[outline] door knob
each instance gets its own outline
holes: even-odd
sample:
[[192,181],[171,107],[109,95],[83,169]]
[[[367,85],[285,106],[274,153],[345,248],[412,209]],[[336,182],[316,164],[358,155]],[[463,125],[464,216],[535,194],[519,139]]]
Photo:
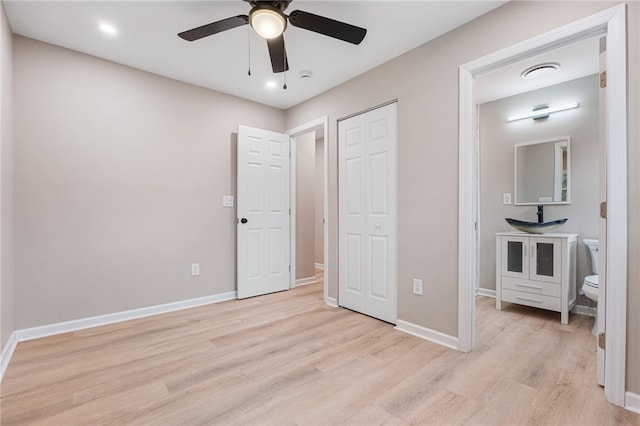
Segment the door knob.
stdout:
[[240,220],[242,224],[244,224],[248,222],[249,221],[245,218],[243,218]]

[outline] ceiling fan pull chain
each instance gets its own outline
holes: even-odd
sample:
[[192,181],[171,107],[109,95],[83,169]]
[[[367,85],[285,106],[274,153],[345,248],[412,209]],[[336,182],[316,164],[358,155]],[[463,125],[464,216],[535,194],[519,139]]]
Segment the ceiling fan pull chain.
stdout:
[[248,76],[251,76],[251,28],[250,26],[246,27],[248,28]]
[[[287,89],[286,78],[287,74],[286,65],[285,66],[285,70],[283,73],[284,82],[283,89],[285,90]],[[284,64],[288,63],[287,62],[286,54],[286,50],[283,49]]]

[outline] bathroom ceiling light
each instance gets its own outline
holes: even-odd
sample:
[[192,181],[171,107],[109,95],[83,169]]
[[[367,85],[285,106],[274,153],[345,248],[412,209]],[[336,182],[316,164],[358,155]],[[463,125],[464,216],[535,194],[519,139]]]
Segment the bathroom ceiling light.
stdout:
[[528,68],[521,73],[521,77],[527,80],[536,78],[555,73],[560,69],[560,65],[556,63],[544,63],[542,64],[538,64]]
[[267,88],[273,89],[277,87],[277,83],[275,81],[271,80],[269,81],[267,81],[266,84]]
[[519,114],[514,115],[507,118],[508,122],[524,119],[531,118],[535,119],[544,118],[548,117],[549,114],[570,109],[576,108],[580,105],[577,103],[571,103],[563,105],[555,106],[546,106],[541,108],[537,108],[530,112]]
[[264,5],[262,6],[258,6],[251,10],[249,19],[251,25],[260,36],[266,39],[272,39],[281,35],[286,28],[287,20],[280,10],[270,5]]

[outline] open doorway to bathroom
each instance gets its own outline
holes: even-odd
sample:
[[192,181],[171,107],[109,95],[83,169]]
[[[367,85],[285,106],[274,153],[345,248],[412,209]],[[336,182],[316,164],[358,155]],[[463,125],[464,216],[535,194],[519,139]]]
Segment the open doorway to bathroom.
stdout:
[[[606,306],[606,315],[600,315],[606,328],[605,387],[604,392],[609,402],[624,407],[625,395],[625,374],[627,303],[627,227],[626,223],[627,201],[627,172],[626,37],[626,10],[624,5],[619,5],[460,66],[460,197],[459,220],[459,315],[458,346],[461,350],[470,351],[477,347],[475,302],[480,272],[480,233],[478,229],[484,219],[479,213],[481,196],[478,181],[480,156],[484,155],[478,145],[478,103],[475,99],[475,87],[478,79],[485,75],[536,56],[595,36],[606,37],[606,53],[603,57],[607,76],[600,117],[604,117],[603,136],[600,141],[606,164],[606,219],[601,222],[599,237],[606,250],[605,270],[601,271],[599,306]],[[504,204],[508,199],[508,195],[500,198]],[[536,236],[523,234],[529,239]],[[606,281],[606,292],[602,287]]]
[[[596,380],[595,337],[590,334],[596,315],[595,303],[581,293],[584,278],[593,274],[589,251],[582,239],[598,239],[601,174],[599,127],[599,55],[602,37],[592,37],[524,60],[475,79],[478,120],[478,266],[476,309],[476,348],[481,349],[495,340],[496,318],[519,324],[517,330],[505,328],[516,334],[513,341],[538,342],[541,349],[530,363],[544,362],[551,354],[564,352],[568,344],[588,362],[587,372]],[[561,227],[543,235],[523,236],[506,222],[505,217],[533,223],[568,219]],[[545,107],[574,106],[563,111],[514,119]],[[501,314],[489,323],[480,313],[501,308]],[[571,312],[562,317],[561,310]]]

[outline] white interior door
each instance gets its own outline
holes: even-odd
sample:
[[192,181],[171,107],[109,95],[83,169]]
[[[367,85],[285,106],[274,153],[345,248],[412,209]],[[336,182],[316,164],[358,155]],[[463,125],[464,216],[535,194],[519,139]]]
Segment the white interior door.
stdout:
[[244,298],[289,289],[290,271],[290,237],[290,139],[286,135],[239,125],[237,150],[237,297]]
[[397,318],[397,105],[393,103],[339,122],[339,289],[339,305],[394,324]]

